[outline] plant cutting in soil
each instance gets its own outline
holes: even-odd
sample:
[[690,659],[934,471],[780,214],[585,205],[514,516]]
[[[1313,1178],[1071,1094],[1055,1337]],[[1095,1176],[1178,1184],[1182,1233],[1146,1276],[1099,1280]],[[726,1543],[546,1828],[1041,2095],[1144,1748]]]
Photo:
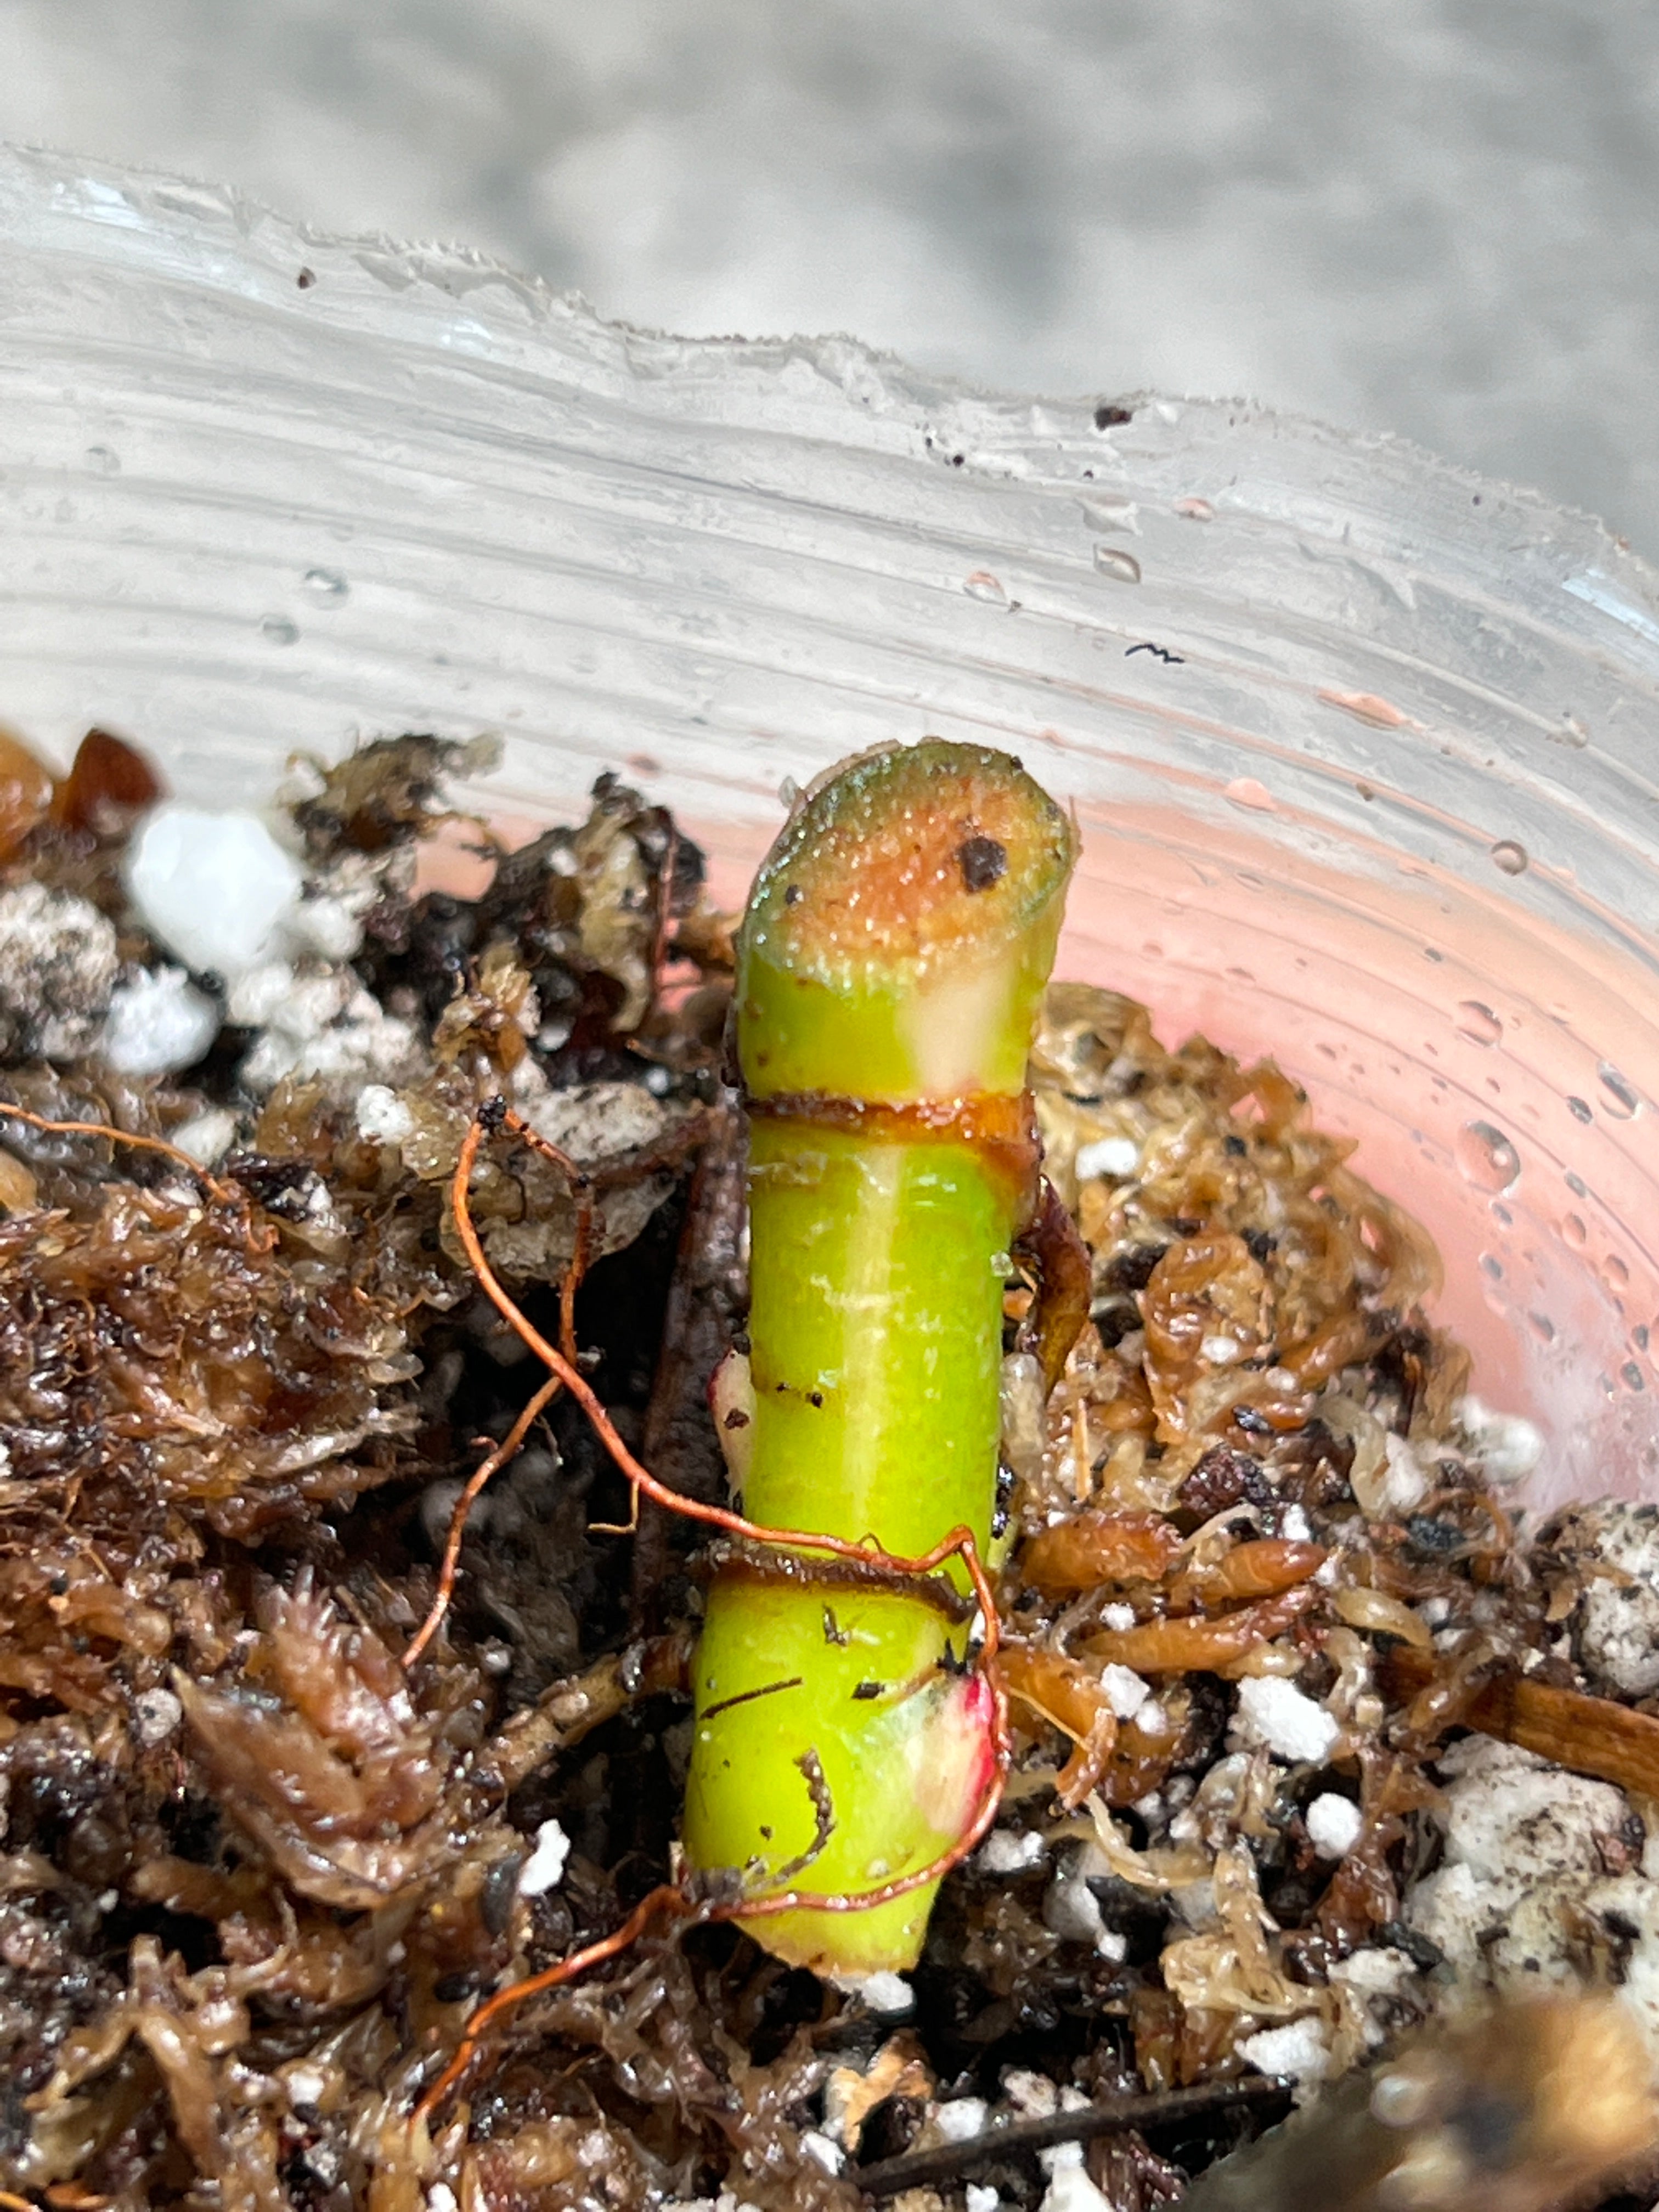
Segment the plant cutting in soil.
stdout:
[[[1252,2212],[1357,2143],[1344,2211],[1400,2168],[1421,2203],[1542,2204],[1632,2168],[1650,2135],[1648,1979],[1659,1929],[1642,1806],[1656,1793],[1656,1520],[1646,1508],[1587,1504],[1534,1536],[1505,1499],[1538,1442],[1470,1395],[1467,1358],[1426,1317],[1438,1270],[1431,1239],[1355,1176],[1276,1066],[1158,1042],[1143,1009],[1080,985],[1042,986],[1071,848],[1064,817],[1001,756],[931,744],[856,763],[810,796],[783,831],[737,943],[699,898],[700,857],[660,810],[605,778],[587,820],[496,860],[477,900],[416,890],[456,749],[410,737],[304,774],[278,826],[173,805],[130,748],[100,734],[62,778],[14,744],[0,762],[0,2031],[4,2192],[64,2212],[179,2203],[433,2212],[435,2206],[823,2205],[879,2199],[1147,2212],[1324,2079],[1354,2084],[1201,2187]],[[226,850],[239,855],[231,911],[199,890]],[[733,997],[748,1125],[722,1069]],[[1561,2093],[1593,2051],[1598,2105]]]

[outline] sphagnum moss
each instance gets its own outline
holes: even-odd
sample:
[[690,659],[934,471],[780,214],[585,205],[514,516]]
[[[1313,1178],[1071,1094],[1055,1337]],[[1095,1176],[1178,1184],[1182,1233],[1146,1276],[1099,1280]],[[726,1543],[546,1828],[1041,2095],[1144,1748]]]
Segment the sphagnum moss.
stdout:
[[[858,758],[807,794],[757,877],[739,936],[736,1042],[750,1119],[751,1399],[722,1391],[723,1419],[740,1435],[743,1509],[750,1522],[870,1540],[889,1553],[919,1555],[963,1525],[983,1550],[990,1536],[996,1482],[1002,1297],[1008,1255],[1035,1194],[1036,1158],[1024,1068],[1075,852],[1070,821],[1012,758],[989,750],[933,741]],[[750,1893],[786,1886],[856,1896],[927,1866],[963,1833],[981,1800],[992,1756],[988,1697],[965,1664],[971,1627],[963,1577],[908,1586],[835,1562],[751,1548],[729,1551],[714,1577],[696,1669],[696,1717],[684,1839],[696,1867],[738,1869]],[[847,1977],[908,1967],[918,1955],[932,1900],[931,1886],[858,1912],[793,1911],[753,1923],[769,1946],[787,1959]]]

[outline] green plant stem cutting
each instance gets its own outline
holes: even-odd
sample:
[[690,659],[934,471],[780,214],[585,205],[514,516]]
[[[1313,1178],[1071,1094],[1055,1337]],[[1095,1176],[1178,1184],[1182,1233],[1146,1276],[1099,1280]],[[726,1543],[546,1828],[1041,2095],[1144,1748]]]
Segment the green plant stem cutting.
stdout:
[[[1035,1206],[1038,1160],[1024,1069],[1075,853],[1070,821],[1009,755],[933,740],[853,760],[805,795],[757,876],[738,942],[737,1052],[750,1121],[751,1299],[748,1364],[720,1377],[714,1404],[749,1522],[839,1537],[903,1556],[926,1553],[961,1526],[988,1548],[996,1494],[1003,1297],[1011,1248]],[[974,1606],[960,1571],[908,1580],[851,1560],[732,1541],[718,1558],[695,1670],[696,1711],[684,1833],[688,1858],[703,1873],[734,1869],[749,1895],[790,1888],[855,1897],[931,1864],[963,1835],[982,1797],[994,1755],[989,1692],[968,1664]],[[844,1978],[906,1968],[918,1958],[935,1884],[854,1912],[789,1910],[751,1924],[781,1956]]]

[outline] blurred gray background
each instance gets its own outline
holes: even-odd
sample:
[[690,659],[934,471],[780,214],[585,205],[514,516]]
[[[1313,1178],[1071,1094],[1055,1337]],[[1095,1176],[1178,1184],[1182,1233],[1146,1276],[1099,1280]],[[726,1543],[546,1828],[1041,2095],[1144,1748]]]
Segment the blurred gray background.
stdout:
[[1179,392],[1251,396],[1350,426],[1402,432],[1449,457],[1596,512],[1652,556],[1659,540],[1659,0],[0,0],[0,136],[223,179],[320,227],[472,243],[587,297],[606,315],[690,333],[846,331],[932,369],[1052,395],[1110,396],[1150,384]]

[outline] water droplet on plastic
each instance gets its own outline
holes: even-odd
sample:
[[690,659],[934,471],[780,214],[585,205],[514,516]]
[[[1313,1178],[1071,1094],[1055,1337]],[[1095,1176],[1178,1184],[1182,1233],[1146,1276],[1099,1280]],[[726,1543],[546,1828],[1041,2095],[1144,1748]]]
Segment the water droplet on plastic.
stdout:
[[1565,1171],[1564,1178],[1568,1187],[1575,1195],[1582,1199],[1588,1197],[1588,1188],[1583,1179],[1574,1171]]
[[1548,1316],[1535,1310],[1528,1312],[1528,1320],[1534,1334],[1546,1344],[1554,1341],[1556,1334],[1555,1326]]
[[324,602],[337,602],[348,597],[349,586],[346,576],[337,570],[319,565],[307,570],[302,580],[304,588],[317,600]]
[[106,445],[95,444],[85,449],[83,458],[86,466],[94,473],[110,477],[119,472],[121,464],[119,457],[116,451]]
[[1635,1393],[1644,1390],[1646,1385],[1639,1364],[1632,1360],[1625,1363],[1620,1371],[1623,1379],[1629,1389]]
[[261,634],[270,641],[279,646],[289,646],[296,642],[300,635],[299,627],[290,617],[270,613],[263,618],[260,624]]
[[1617,1254],[1610,1254],[1605,1262],[1605,1273],[1608,1279],[1622,1288],[1629,1285],[1630,1272],[1627,1265]]
[[1582,1217],[1575,1212],[1569,1212],[1562,1221],[1562,1232],[1566,1243],[1577,1249],[1582,1249],[1587,1242],[1587,1227]]
[[1183,518],[1207,523],[1214,519],[1214,507],[1208,500],[1197,496],[1178,498],[1174,503],[1174,512]]
[[1488,1006],[1479,1001],[1469,1000],[1460,1002],[1456,1011],[1455,1026],[1459,1035],[1477,1044],[1488,1047],[1497,1044],[1503,1036],[1503,1025],[1499,1018]]
[[1477,1188],[1501,1195],[1511,1188],[1521,1175],[1521,1160],[1511,1140],[1500,1130],[1488,1122],[1478,1121],[1467,1123],[1459,1133],[1454,1147],[1458,1165],[1466,1180]]
[[1586,1125],[1593,1121],[1593,1112],[1587,1102],[1577,1096],[1568,1094],[1565,1103],[1570,1112],[1577,1121]]
[[1607,1096],[1603,1101],[1603,1110],[1614,1119],[1627,1120],[1634,1117],[1640,1110],[1642,1101],[1635,1089],[1614,1066],[1605,1060],[1598,1065],[1598,1078]]
[[1634,1327],[1632,1332],[1632,1340],[1638,1350],[1644,1352],[1648,1350],[1650,1340],[1650,1333],[1648,1325],[1644,1323],[1639,1323]]
[[1249,776],[1233,779],[1224,787],[1224,796],[1235,805],[1248,811],[1271,813],[1278,811],[1278,803],[1273,795],[1259,780]]
[[1093,563],[1098,572],[1121,581],[1139,584],[1141,580],[1141,568],[1139,562],[1132,553],[1120,548],[1098,544],[1094,547]]
[[1103,494],[1084,499],[1080,502],[1083,515],[1089,527],[1107,532],[1124,532],[1137,535],[1140,534],[1138,519],[1139,502],[1128,496]]
[[1494,1218],[1504,1227],[1512,1227],[1514,1218],[1510,1209],[1498,1200],[1494,1199],[1491,1204],[1490,1210]]
[[1480,1255],[1479,1263],[1482,1271],[1493,1281],[1502,1281],[1504,1272],[1503,1264],[1491,1253],[1484,1253]]
[[1517,840],[1502,839],[1494,842],[1490,848],[1490,857],[1500,872],[1511,876],[1517,876],[1525,872],[1528,865],[1528,856],[1523,846]]
[[1589,733],[1588,728],[1577,716],[1571,713],[1564,712],[1556,728],[1551,733],[1559,742],[1573,750],[1583,750],[1589,744]]

